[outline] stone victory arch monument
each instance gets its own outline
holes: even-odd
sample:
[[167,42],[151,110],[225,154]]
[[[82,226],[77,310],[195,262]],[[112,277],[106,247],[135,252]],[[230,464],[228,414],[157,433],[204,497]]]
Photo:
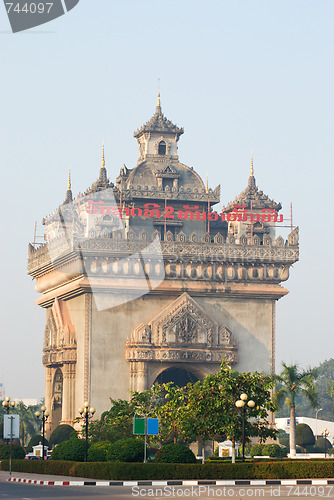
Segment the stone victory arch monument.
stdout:
[[279,225],[281,205],[270,199],[256,185],[252,162],[247,187],[220,214],[214,210],[220,200],[220,187],[210,189],[195,171],[178,160],[178,141],[184,131],[166,118],[162,111],[159,98],[154,116],[134,134],[139,144],[138,164],[132,170],[123,165],[114,183],[108,180],[103,153],[99,177],[85,193],[73,198],[70,179],[64,203],[44,220],[46,243],[36,248],[29,244],[28,273],[36,280],[36,290],[42,294],[37,302],[46,312],[43,352],[45,371],[45,403],[50,412],[49,431],[60,423],[72,423],[84,401],[90,401],[99,414],[110,407],[110,397],[128,399],[130,390],[144,391],[156,381],[173,381],[183,385],[217,371],[224,358],[238,371],[274,371],[275,355],[275,303],[289,291],[280,284],[288,279],[290,266],[298,260],[298,227],[291,231],[286,242],[274,232]]

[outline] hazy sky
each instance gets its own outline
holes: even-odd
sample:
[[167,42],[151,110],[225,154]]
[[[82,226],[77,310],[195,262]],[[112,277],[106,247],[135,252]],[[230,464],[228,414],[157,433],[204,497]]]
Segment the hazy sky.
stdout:
[[293,201],[294,223],[300,225],[300,262],[296,263],[286,284],[291,293],[277,303],[277,361],[297,362],[304,366],[317,364],[333,356],[333,293],[334,273],[332,255],[334,242],[332,216],[334,149],[334,98],[334,5],[332,0],[213,0],[143,1],[81,0],[79,5],[68,14],[50,23],[26,32],[11,34],[3,3],[0,4],[1,130],[0,146],[2,201],[1,359],[0,379],[11,397],[42,397],[44,389],[44,370],[40,362],[46,312],[33,303],[39,295],[34,291],[34,283],[27,274],[27,245],[33,240],[34,224],[38,221],[38,234],[42,234],[41,219],[58,207],[65,197],[68,167],[71,166],[73,193],[83,191],[98,178],[102,140],[106,148],[106,164],[110,179],[114,181],[123,162],[131,169],[137,162],[137,143],[132,133],[153,115],[155,108],[158,77],[161,81],[162,108],[167,117],[186,130],[179,143],[180,161],[195,168],[204,179],[208,172],[210,187],[221,184],[223,205],[246,187],[249,174],[250,152],[254,150],[255,177],[260,188],[274,200],[282,202],[284,216],[289,217],[290,205]]

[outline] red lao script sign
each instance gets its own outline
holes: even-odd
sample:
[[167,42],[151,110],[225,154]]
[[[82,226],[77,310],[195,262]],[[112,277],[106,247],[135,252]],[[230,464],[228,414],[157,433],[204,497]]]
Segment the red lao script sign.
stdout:
[[199,220],[217,221],[218,220],[230,222],[236,221],[241,222],[249,222],[253,223],[260,222],[270,222],[279,223],[283,222],[283,215],[272,209],[262,209],[260,213],[253,213],[253,211],[248,212],[245,205],[239,205],[235,204],[232,212],[223,212],[219,213],[212,211],[200,211],[198,206],[194,206],[184,205],[182,210],[176,210],[171,206],[164,206],[154,203],[146,203],[143,208],[132,206],[131,208],[126,206],[122,207],[105,205],[102,200],[96,201],[92,200],[88,200],[86,211],[89,214],[95,214],[116,216],[121,218],[126,217],[138,217],[162,219]]

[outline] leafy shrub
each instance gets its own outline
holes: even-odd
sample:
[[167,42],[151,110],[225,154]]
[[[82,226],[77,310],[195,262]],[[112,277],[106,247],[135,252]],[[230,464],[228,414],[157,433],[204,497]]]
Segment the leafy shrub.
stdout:
[[185,446],[177,444],[169,444],[159,449],[154,460],[155,462],[172,463],[195,463],[197,462],[196,458],[194,454],[190,449]]
[[279,441],[280,445],[285,446],[289,452],[290,446],[290,444],[289,437],[285,438],[287,437],[281,437],[283,438],[279,438]]
[[327,451],[332,448],[332,446],[329,440],[322,437],[321,437],[316,440],[315,445],[317,448],[321,449],[321,452],[324,452],[325,450],[325,442],[326,444],[326,449]]
[[81,462],[85,460],[86,443],[85,440],[80,439],[76,438],[72,438],[69,440],[61,443],[57,445],[53,451],[51,456],[52,460],[75,461]]
[[110,443],[105,441],[100,441],[102,442],[98,442],[91,445],[88,451],[88,461],[91,462],[103,462],[107,461],[107,455],[109,448],[111,445]]
[[257,456],[262,456],[262,451],[264,447],[264,445],[262,444],[256,444],[251,447],[250,454],[252,457]]
[[262,450],[262,455],[264,456],[268,456],[273,457],[282,458],[287,456],[287,448],[278,444],[268,444],[264,446]]
[[327,455],[334,455],[334,448],[333,447],[329,449],[327,453],[329,454]]
[[[12,459],[24,459],[26,455],[24,450],[21,446],[17,444],[13,444],[12,447]],[[5,459],[9,459],[10,457],[10,444],[0,443],[0,460]]]
[[214,451],[213,455],[211,456],[215,457],[219,457],[219,446],[217,446]]
[[129,462],[139,462],[143,461],[144,457],[144,443],[140,440],[136,438],[123,438],[111,444],[108,450],[107,455],[108,460],[112,461]]
[[[245,445],[244,452],[245,456],[249,456],[250,454],[250,448],[246,446]],[[242,457],[242,446],[243,445],[239,446],[238,451],[238,456],[241,457]]]
[[[34,435],[30,439],[26,449],[26,452],[29,453],[33,451],[33,446],[35,446],[43,443],[43,437],[40,435]],[[44,445],[48,447],[49,447],[49,443],[45,437],[44,439]]]
[[68,440],[73,437],[76,436],[76,432],[74,428],[72,426],[65,424],[61,424],[56,427],[51,434],[49,441],[51,447],[52,446]]

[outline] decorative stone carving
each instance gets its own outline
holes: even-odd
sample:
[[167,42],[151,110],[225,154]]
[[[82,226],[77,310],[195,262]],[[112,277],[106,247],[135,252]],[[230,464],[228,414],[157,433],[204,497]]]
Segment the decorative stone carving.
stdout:
[[217,233],[214,237],[214,243],[217,244],[223,244],[224,240],[223,236],[219,233]]
[[288,236],[288,245],[290,246],[294,246],[298,245],[299,241],[299,227],[296,227]]
[[284,246],[284,238],[283,240],[282,236],[278,236],[275,243],[277,247],[278,246],[280,247]]
[[181,231],[177,234],[176,239],[177,241],[182,242],[186,242],[186,236],[184,232],[182,231]]
[[71,363],[76,362],[76,339],[75,330],[72,324],[66,320],[68,316],[66,305],[65,303],[56,299],[52,307],[47,310],[47,321],[44,334],[43,357],[43,365],[47,367],[55,363]]
[[238,362],[237,343],[233,337],[231,331],[224,325],[219,328],[217,323],[201,308],[197,302],[185,293],[171,304],[147,325],[141,323],[135,330],[132,337],[126,344],[126,359],[131,362],[136,362],[144,360],[148,362],[164,361],[171,362],[180,361],[217,363],[221,363],[223,359],[228,359],[230,363]]

